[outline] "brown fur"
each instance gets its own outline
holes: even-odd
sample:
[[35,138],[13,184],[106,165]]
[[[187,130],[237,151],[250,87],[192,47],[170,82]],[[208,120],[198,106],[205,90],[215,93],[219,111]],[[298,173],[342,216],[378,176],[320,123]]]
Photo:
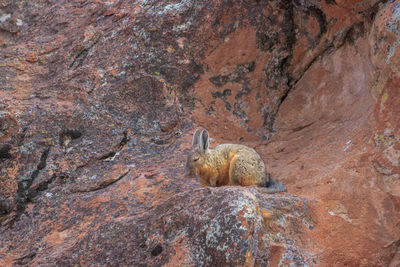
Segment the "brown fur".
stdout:
[[236,144],[223,144],[218,146],[213,149],[208,149],[208,132],[204,131],[200,134],[198,129],[194,135],[193,141],[192,150],[188,156],[187,163],[187,168],[190,174],[199,176],[201,184],[213,186],[234,185],[240,185],[244,186],[257,185],[264,186],[268,179],[265,170],[264,162],[255,150],[247,146]]

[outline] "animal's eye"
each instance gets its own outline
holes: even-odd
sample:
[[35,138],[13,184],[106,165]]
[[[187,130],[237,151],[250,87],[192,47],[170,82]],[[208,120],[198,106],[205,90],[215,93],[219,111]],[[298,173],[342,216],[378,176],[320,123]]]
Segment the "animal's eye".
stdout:
[[199,158],[194,158],[193,161],[195,162],[199,160]]

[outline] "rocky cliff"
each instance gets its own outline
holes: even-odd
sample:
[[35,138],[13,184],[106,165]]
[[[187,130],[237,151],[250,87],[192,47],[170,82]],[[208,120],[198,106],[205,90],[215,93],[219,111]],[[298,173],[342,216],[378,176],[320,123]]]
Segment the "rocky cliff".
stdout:
[[[400,90],[400,1],[346,1],[184,0],[111,0],[106,2],[93,0],[24,1],[4,0],[0,9],[0,266],[103,266],[107,265],[156,266],[220,266],[397,266],[400,262]],[[289,192],[270,195],[255,187],[201,187],[197,181],[186,177],[184,169],[185,157],[191,145],[191,135],[196,127],[206,127],[213,138],[212,146],[226,142],[242,143],[255,148],[263,158],[271,175],[286,184]]]

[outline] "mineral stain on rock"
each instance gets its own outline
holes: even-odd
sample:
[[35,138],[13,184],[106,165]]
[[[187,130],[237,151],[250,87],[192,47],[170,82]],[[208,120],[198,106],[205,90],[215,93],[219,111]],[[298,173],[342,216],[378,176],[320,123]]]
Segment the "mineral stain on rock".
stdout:
[[[90,265],[179,266],[184,264],[198,266],[394,266],[399,262],[400,154],[399,76],[399,1],[204,1],[136,1],[64,1],[62,5],[47,0],[17,1],[5,0],[0,14],[0,266],[83,266]],[[241,143],[256,149],[263,159],[270,175],[286,184],[288,193],[268,195],[260,188],[227,186],[215,188],[201,187],[198,181],[187,177],[184,170],[186,154],[191,145],[191,135],[197,127],[209,128],[212,148],[221,143]]]

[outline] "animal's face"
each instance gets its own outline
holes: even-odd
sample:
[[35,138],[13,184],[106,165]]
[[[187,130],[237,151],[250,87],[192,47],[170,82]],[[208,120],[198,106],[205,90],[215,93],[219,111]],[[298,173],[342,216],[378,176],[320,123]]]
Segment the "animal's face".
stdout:
[[201,132],[198,128],[194,133],[192,143],[192,148],[187,158],[186,169],[190,177],[193,177],[198,174],[198,169],[205,164],[208,150],[209,142],[208,132],[209,131],[205,130]]
[[186,168],[187,172],[189,177],[193,177],[198,174],[197,173],[196,170],[205,164],[205,154],[201,151],[198,149],[192,149],[188,155],[187,157]]

